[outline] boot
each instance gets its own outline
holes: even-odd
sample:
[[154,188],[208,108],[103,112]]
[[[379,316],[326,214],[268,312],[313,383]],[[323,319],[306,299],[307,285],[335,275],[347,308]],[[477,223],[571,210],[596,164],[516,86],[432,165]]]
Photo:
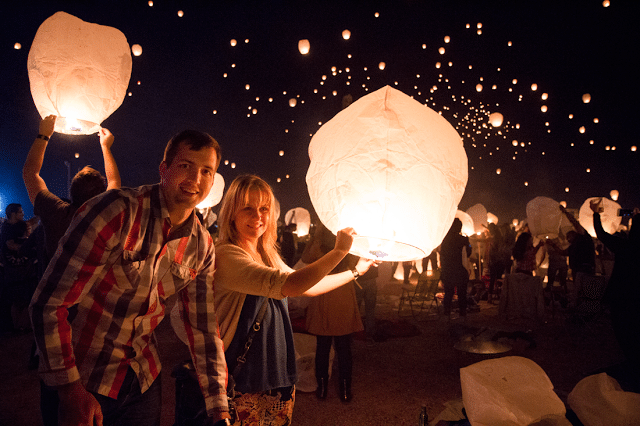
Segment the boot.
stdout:
[[327,386],[328,382],[328,377],[319,377],[321,378],[317,378],[317,384],[318,386],[316,390],[316,395],[318,399],[322,400],[326,399],[328,390]]
[[340,379],[339,382],[339,397],[342,402],[350,402],[352,398],[351,387],[351,379]]

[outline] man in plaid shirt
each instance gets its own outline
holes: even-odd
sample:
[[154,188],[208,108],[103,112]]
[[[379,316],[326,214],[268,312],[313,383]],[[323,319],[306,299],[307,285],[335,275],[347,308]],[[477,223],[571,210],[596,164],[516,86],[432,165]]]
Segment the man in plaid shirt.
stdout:
[[153,331],[164,316],[167,299],[176,293],[189,343],[190,350],[204,396],[208,414],[214,423],[228,424],[229,417],[226,396],[227,374],[222,342],[218,333],[213,293],[214,251],[212,238],[196,217],[193,208],[209,194],[220,159],[220,146],[209,134],[193,131],[185,131],[173,137],[167,145],[160,167],[161,182],[155,185],[111,190],[90,200],[79,209],[48,267],[33,297],[30,308],[32,325],[40,354],[40,374],[44,382],[58,390],[60,425],[88,424],[160,425],[161,387],[159,377],[161,367]]

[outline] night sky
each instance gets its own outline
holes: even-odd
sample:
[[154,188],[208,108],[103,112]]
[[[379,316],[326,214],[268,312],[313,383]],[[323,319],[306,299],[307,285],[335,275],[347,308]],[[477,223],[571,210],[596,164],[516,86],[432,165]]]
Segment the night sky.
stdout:
[[[30,93],[27,65],[28,49],[41,22],[61,10],[87,21],[120,29],[130,44],[141,44],[144,53],[134,57],[129,92],[120,108],[101,124],[115,135],[114,153],[125,187],[158,182],[158,168],[166,142],[178,131],[191,128],[208,132],[222,145],[223,161],[218,171],[228,183],[240,173],[256,173],[272,184],[282,212],[299,206],[311,209],[305,178],[309,162],[307,150],[312,134],[340,110],[343,96],[349,94],[356,100],[384,86],[392,86],[442,114],[461,134],[469,162],[469,182],[459,207],[462,211],[480,202],[503,222],[524,218],[527,201],[544,195],[577,210],[588,197],[609,196],[610,190],[619,190],[622,208],[640,207],[640,152],[633,149],[638,143],[638,71],[640,2],[612,0],[608,8],[599,0],[559,1],[300,1],[296,2],[198,1],[115,1],[24,1],[1,2],[0,15],[2,78],[0,82],[0,209],[12,202],[21,202],[28,219],[33,213],[21,176],[22,165],[38,128],[39,116]],[[53,135],[41,174],[52,192],[66,196],[67,172],[64,161],[72,162],[72,174],[87,163],[103,171],[98,136]],[[487,121],[491,112],[503,113],[505,123],[494,129]],[[309,39],[311,48],[306,56],[298,51],[298,40]],[[591,103],[581,101],[584,93],[591,94]],[[346,28],[352,36],[346,41],[341,34]],[[298,100],[295,107],[288,106],[291,98]]]

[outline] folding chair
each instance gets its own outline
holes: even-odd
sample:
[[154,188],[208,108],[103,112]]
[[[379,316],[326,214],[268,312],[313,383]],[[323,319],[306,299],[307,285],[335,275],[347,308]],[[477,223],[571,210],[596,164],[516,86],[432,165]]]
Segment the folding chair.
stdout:
[[439,301],[436,296],[440,279],[440,270],[435,270],[431,275],[427,275],[426,271],[421,272],[416,285],[410,284],[403,284],[401,296],[399,301],[398,314],[400,315],[405,301],[408,302],[412,316],[416,319],[419,314],[425,309],[425,303],[429,304],[428,308],[431,309],[435,302],[436,313],[439,313]]

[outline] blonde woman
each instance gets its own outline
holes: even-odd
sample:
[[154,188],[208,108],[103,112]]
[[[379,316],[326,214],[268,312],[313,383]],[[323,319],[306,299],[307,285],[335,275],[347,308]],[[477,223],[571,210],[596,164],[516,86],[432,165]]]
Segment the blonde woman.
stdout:
[[273,214],[275,201],[271,188],[263,179],[252,175],[243,175],[235,179],[230,185],[222,202],[219,218],[219,238],[216,244],[216,270],[214,278],[216,312],[224,345],[229,372],[235,368],[237,358],[245,344],[247,334],[265,298],[267,306],[261,329],[256,333],[242,369],[235,379],[237,395],[235,401],[240,425],[287,425],[291,423],[295,394],[296,371],[293,333],[287,309],[287,297],[303,295],[313,296],[325,293],[352,281],[354,277],[365,273],[373,262],[369,260],[360,260],[354,269],[331,275],[327,275],[347,255],[353,241],[354,230],[349,227],[338,232],[334,248],[315,262],[296,271],[287,266],[278,253],[276,218]]

